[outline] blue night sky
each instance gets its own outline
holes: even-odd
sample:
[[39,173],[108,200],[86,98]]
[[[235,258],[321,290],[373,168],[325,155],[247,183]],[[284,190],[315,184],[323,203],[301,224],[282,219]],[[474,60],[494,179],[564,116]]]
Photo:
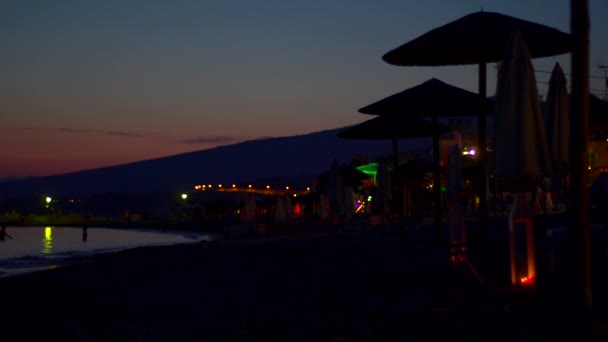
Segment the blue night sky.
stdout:
[[[231,0],[60,1],[2,0],[0,4],[0,40],[4,45],[0,57],[0,139],[1,177],[53,174],[111,165],[209,148],[262,137],[295,135],[350,125],[371,118],[356,112],[359,108],[434,77],[472,91],[477,91],[477,66],[456,66],[433,68],[390,66],[380,59],[384,53],[437,27],[479,10],[497,12],[544,24],[569,33],[569,0],[456,1],[360,0],[267,0],[263,1]],[[590,0],[591,32],[590,75],[604,76],[597,64],[608,64],[608,46],[599,44],[606,42],[608,1]],[[537,70],[549,71],[558,60],[567,74],[570,70],[569,55],[533,60]],[[539,94],[545,94],[549,74],[538,72]],[[488,70],[488,95],[494,94],[496,80],[491,65]],[[590,79],[590,88],[603,91],[604,79]]]

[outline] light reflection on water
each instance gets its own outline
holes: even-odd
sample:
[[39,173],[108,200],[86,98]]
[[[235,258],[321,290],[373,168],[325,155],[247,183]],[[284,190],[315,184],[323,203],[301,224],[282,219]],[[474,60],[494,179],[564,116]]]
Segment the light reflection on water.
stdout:
[[42,253],[47,254],[52,254],[53,245],[52,236],[52,227],[45,227],[43,245]]
[[14,238],[0,242],[0,277],[20,273],[25,270],[46,269],[58,266],[67,258],[150,245],[169,245],[179,243],[191,243],[203,240],[212,241],[219,237],[209,234],[171,232],[167,232],[126,229],[88,228],[86,231],[78,227],[7,227],[7,231]]

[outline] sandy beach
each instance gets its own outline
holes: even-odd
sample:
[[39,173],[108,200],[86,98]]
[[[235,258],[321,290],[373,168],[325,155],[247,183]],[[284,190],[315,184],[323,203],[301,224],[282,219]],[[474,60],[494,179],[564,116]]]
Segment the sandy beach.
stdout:
[[450,265],[448,252],[432,248],[426,237],[427,226],[410,227],[410,241],[400,241],[397,229],[387,228],[370,232],[344,232],[336,231],[279,235],[160,247],[143,247],[106,255],[75,265],[0,280],[2,299],[2,341],[35,340],[123,341],[202,340],[360,341],[365,340],[453,341],[464,340],[513,341],[536,336],[555,341],[564,339],[567,333],[575,333],[579,340],[601,340],[607,337],[602,325],[593,320],[586,321],[540,305],[524,305],[512,296],[493,293],[482,287],[465,267]]

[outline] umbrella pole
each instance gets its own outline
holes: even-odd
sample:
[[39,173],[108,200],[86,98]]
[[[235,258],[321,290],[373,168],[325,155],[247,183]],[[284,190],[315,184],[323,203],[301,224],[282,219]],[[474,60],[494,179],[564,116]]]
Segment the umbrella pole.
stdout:
[[399,190],[399,198],[398,202],[399,210],[399,223],[400,239],[405,241],[406,237],[404,223],[404,201],[403,199],[404,195],[404,191],[400,177],[396,174],[399,164],[398,139],[395,137],[392,138],[392,143],[394,162],[395,178],[397,187]]
[[588,173],[587,169],[588,159],[588,134],[589,98],[588,94],[589,90],[588,78],[589,70],[589,9],[587,0],[571,0],[571,27],[574,43],[571,61],[572,69],[572,91],[571,140],[570,154],[571,176],[570,186],[571,192],[570,209],[572,221],[571,228],[575,239],[576,260],[574,269],[579,272],[574,279],[578,279],[577,285],[581,290],[583,309],[590,309],[592,305],[590,238],[589,201],[587,187]]
[[439,158],[440,160],[439,151],[439,127],[438,116],[434,115],[432,118],[433,126],[433,165],[433,175],[434,183],[433,187],[434,203],[434,222],[435,242],[439,245],[442,239],[442,216],[441,193],[441,183],[439,169]]
[[486,173],[487,155],[486,132],[486,110],[484,101],[486,100],[486,86],[487,80],[486,63],[484,62],[479,63],[478,81],[479,85],[480,105],[481,109],[478,116],[478,141],[479,147],[478,151],[479,161],[478,163],[479,167],[478,177],[479,181],[478,190],[479,199],[478,216],[478,231],[479,241],[482,251],[484,250],[487,242],[487,203],[486,184],[487,180]]

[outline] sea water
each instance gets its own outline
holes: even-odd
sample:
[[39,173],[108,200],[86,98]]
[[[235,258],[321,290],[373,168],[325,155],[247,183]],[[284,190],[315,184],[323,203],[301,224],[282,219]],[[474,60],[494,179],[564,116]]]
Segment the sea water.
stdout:
[[6,227],[6,233],[11,236],[0,242],[0,277],[3,277],[57,267],[74,258],[144,246],[159,245],[169,245],[183,243],[192,243],[202,241],[213,241],[219,237],[215,235],[186,232],[166,232],[137,229],[131,229],[89,228],[85,230],[78,227],[52,227]]

